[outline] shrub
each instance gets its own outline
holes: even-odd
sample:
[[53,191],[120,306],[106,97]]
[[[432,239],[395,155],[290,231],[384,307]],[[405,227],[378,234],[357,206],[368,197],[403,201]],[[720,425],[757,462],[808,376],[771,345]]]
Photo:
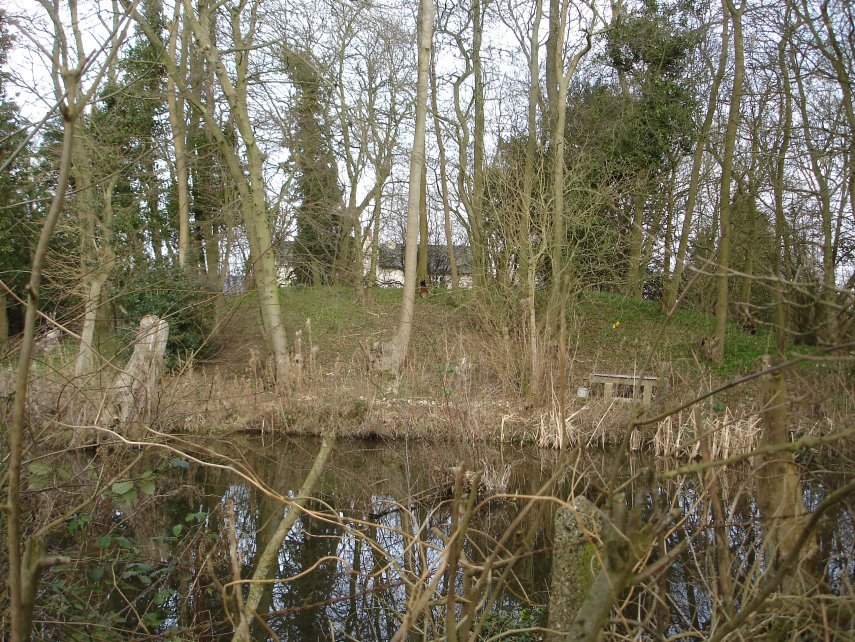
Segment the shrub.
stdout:
[[116,300],[120,331],[131,341],[139,326],[140,319],[146,315],[153,314],[168,321],[170,326],[167,347],[167,361],[174,364],[175,357],[202,350],[213,323],[213,294],[208,286],[199,278],[185,270],[171,265],[140,266],[126,278]]

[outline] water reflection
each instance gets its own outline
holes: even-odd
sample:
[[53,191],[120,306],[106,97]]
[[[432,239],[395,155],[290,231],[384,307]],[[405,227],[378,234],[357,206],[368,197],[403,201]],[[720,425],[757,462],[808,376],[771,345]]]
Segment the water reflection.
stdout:
[[[347,443],[339,445],[327,468],[317,500],[299,520],[279,549],[275,578],[282,580],[272,584],[258,610],[267,614],[268,631],[256,626],[256,639],[271,639],[271,632],[281,639],[329,639],[347,637],[363,640],[388,640],[394,635],[411,594],[412,583],[429,576],[437,567],[451,527],[449,499],[452,467],[462,462],[483,469],[516,470],[506,491],[533,494],[553,466],[533,452],[460,446],[456,449],[419,444],[404,447]],[[286,510],[277,499],[256,492],[246,483],[238,482],[226,471],[198,469],[192,483],[205,489],[202,509],[208,516],[205,528],[222,536],[207,554],[221,561],[211,583],[227,584],[236,574],[228,563],[229,536],[233,536],[242,578],[250,577],[256,565],[258,551],[263,550]],[[294,494],[311,464],[315,445],[308,441],[281,441],[274,446],[266,445],[254,466],[257,477],[270,480],[272,489],[284,495]],[[548,529],[536,528],[516,536],[513,546],[525,545],[530,553],[520,565],[508,608],[514,607],[522,597],[531,602],[544,601],[548,578]],[[475,562],[483,560],[513,517],[518,504],[496,500],[479,511],[474,530],[466,542],[465,556]],[[240,450],[247,459],[255,444],[249,443]],[[441,617],[437,614],[436,630],[441,629]],[[220,635],[226,628],[213,627]],[[462,576],[456,580],[462,591]]]
[[[419,583],[435,574],[452,530],[453,467],[462,463],[469,471],[479,471],[491,485],[502,479],[504,494],[479,506],[463,544],[463,567],[451,578],[441,576],[437,594],[448,595],[450,580],[459,596],[478,578],[478,567],[495,549],[524,502],[511,496],[532,496],[557,469],[562,472],[552,494],[563,501],[580,494],[601,507],[604,501],[602,471],[608,469],[600,455],[569,461],[561,453],[457,444],[339,442],[327,466],[316,497],[279,548],[275,570],[257,611],[263,615],[253,626],[255,640],[391,640]],[[181,630],[200,640],[230,640],[247,586],[235,582],[249,578],[287,510],[277,498],[260,492],[228,470],[194,465],[160,481],[158,506],[128,518],[138,540],[162,535],[181,524],[180,535],[159,539],[161,548],[149,550],[150,564],[170,569],[158,577],[158,589],[172,589],[158,604],[143,586],[136,595],[127,590],[114,603],[118,612],[130,601],[138,614],[157,608],[164,617],[149,630]],[[627,469],[625,495],[650,521],[672,512],[663,536],[645,562],[650,566],[678,549],[683,552],[643,587],[635,587],[623,602],[622,615],[608,626],[621,636],[640,629],[655,637],[709,631],[718,617],[715,575],[724,572],[747,596],[764,575],[763,526],[749,468],[718,474],[715,485],[726,515],[724,527],[715,524],[704,477],[688,476],[664,482],[633,473],[662,463],[635,459]],[[510,616],[501,626],[546,625],[558,501],[537,501],[503,547],[520,555],[494,609]],[[282,496],[294,496],[312,465],[318,442],[286,438],[274,442],[249,439],[219,446]],[[827,593],[849,595],[855,572],[852,511],[843,503],[820,522],[811,572]],[[803,479],[805,506],[812,511],[841,478],[830,473]],[[446,614],[438,603],[415,628],[427,639],[443,636]],[[724,528],[731,568],[722,568],[714,529]],[[467,483],[478,484],[477,475],[470,475]]]

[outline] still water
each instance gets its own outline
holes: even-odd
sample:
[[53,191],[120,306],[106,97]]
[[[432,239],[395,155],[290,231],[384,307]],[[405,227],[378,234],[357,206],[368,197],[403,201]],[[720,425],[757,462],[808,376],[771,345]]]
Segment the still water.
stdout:
[[[683,543],[685,549],[651,585],[627,598],[625,631],[631,622],[659,637],[697,631],[699,640],[714,619],[712,588],[720,559],[703,479],[692,475],[660,483],[655,473],[669,464],[634,457],[619,460],[614,454],[567,454],[533,448],[401,441],[390,442],[338,441],[309,504],[280,546],[257,611],[266,615],[255,622],[254,635],[257,640],[391,640],[417,590],[436,576],[452,525],[453,468],[464,466],[464,490],[478,492],[453,590],[460,596],[483,572],[480,566],[498,547],[501,559],[517,555],[512,571],[501,586],[496,573],[476,597],[491,610],[481,639],[504,630],[546,625],[557,507],[572,496],[583,496],[602,506],[609,491],[622,484],[628,502],[650,517],[671,512],[671,524],[648,562]],[[80,545],[74,566],[52,576],[42,600],[64,604],[65,614],[40,624],[41,639],[119,639],[230,640],[249,577],[288,510],[276,496],[295,497],[319,450],[318,440],[267,436],[182,446],[188,457],[175,454],[147,459],[136,474],[133,501],[113,497],[109,520],[90,518],[88,546]],[[714,483],[727,515],[725,532],[733,577],[748,584],[763,573],[762,521],[749,467],[721,473]],[[831,595],[850,594],[855,568],[852,507],[844,502],[820,523],[812,569],[820,590]],[[813,508],[842,477],[830,471],[803,478],[805,506]],[[443,636],[445,611],[439,602],[415,625],[409,639],[432,639]],[[533,502],[521,523],[512,524],[518,513],[552,479],[547,496]],[[447,576],[437,578],[436,596],[448,595]],[[503,639],[543,639],[533,632]],[[261,480],[272,493],[261,493],[251,480]],[[65,541],[66,546],[82,540],[73,533]],[[194,463],[193,456],[216,465]]]

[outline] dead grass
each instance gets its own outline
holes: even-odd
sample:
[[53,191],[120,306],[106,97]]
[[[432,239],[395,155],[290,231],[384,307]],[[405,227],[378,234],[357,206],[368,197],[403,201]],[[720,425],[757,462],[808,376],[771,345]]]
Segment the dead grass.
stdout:
[[[563,417],[559,414],[557,368],[553,363],[545,372],[548,396],[530,401],[523,393],[527,363],[525,340],[504,329],[496,333],[485,331],[461,296],[444,293],[418,300],[409,355],[399,378],[381,378],[367,369],[370,344],[392,335],[399,310],[400,290],[371,290],[368,304],[360,303],[349,289],[283,288],[283,306],[293,348],[296,331],[300,332],[302,369],[299,388],[290,396],[277,393],[273,386],[254,297],[228,298],[225,318],[203,361],[187,356],[167,375],[155,408],[153,428],[187,433],[222,434],[238,431],[276,431],[311,434],[332,430],[352,437],[396,437],[407,435],[430,439],[481,440],[537,444],[544,448],[581,447],[607,449],[621,444],[636,408],[626,404],[608,405],[601,400],[575,401],[575,392],[594,371],[638,374],[646,362],[648,373],[661,377],[654,412],[674,407],[716,384],[714,376],[691,354],[690,345],[706,330],[697,318],[675,319],[664,334],[663,343],[674,349],[674,359],[664,360],[661,349],[648,362],[647,353],[662,317],[652,302],[627,303],[622,297],[586,295],[569,318],[568,354]],[[717,396],[716,405],[674,415],[657,425],[631,432],[629,445],[632,450],[649,450],[661,456],[694,457],[698,451],[698,435],[709,434],[716,457],[751,448],[760,429],[752,385]],[[789,375],[793,434],[824,434],[855,413],[851,375],[842,368],[829,368],[818,378],[816,368],[808,373],[798,369]],[[67,341],[33,367],[32,411],[46,421],[65,422],[76,391],[73,380],[74,342]],[[11,393],[12,367],[8,362],[0,373],[0,393]],[[99,386],[90,387],[88,405],[97,412]],[[92,419],[89,412],[75,415],[82,424]]]

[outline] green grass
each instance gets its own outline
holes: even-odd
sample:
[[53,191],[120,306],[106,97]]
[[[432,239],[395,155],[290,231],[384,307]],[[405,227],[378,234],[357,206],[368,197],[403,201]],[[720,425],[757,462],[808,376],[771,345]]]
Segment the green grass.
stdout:
[[[727,327],[724,364],[708,364],[702,356],[701,341],[712,333],[713,318],[691,309],[681,309],[667,320],[658,301],[639,300],[613,293],[587,292],[568,304],[568,348],[574,356],[574,377],[585,378],[593,371],[628,373],[638,371],[651,353],[649,372],[655,375],[669,370],[694,377],[707,372],[714,380],[725,381],[753,371],[760,356],[774,350],[774,336],[762,328],[752,335],[734,323]],[[331,365],[361,354],[375,341],[391,338],[396,328],[401,301],[401,289],[376,288],[366,290],[363,302],[351,287],[282,287],[280,293],[285,326],[292,342],[294,330],[304,329],[304,346],[306,320],[311,319],[313,344],[319,348],[319,362]],[[484,349],[502,353],[501,337],[488,337],[478,322],[471,292],[435,290],[428,298],[416,300],[412,351],[413,367],[442,380],[438,374],[460,348],[476,363],[480,362],[490,372],[498,365],[486,363]],[[253,294],[242,299],[237,327],[232,330],[262,345],[258,315]],[[520,315],[519,328],[524,327],[524,319]],[[493,372],[495,376],[512,374]]]
[[[646,301],[611,293],[591,292],[581,296],[576,305],[571,307],[568,313],[570,317],[579,320],[581,345],[590,350],[596,350],[617,368],[627,369],[643,360],[653,348],[653,364],[667,362],[679,370],[681,364],[690,367],[698,362],[704,363],[701,353],[701,341],[712,334],[714,318],[690,309],[680,309],[668,321],[658,301]],[[731,379],[754,370],[759,357],[774,351],[774,336],[767,330],[759,329],[753,335],[734,323],[727,326],[725,339],[724,362],[720,365],[708,364],[710,373],[714,378],[721,380]],[[806,350],[804,346],[794,346],[790,353],[795,354]]]

